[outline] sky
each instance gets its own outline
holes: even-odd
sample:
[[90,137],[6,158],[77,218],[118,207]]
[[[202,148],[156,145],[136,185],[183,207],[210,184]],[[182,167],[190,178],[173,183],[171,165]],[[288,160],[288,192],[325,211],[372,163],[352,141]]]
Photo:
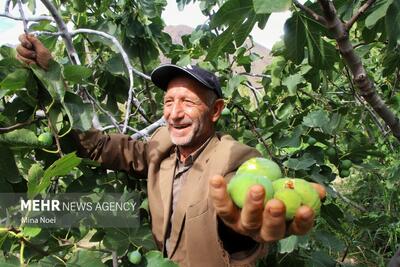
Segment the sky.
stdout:
[[[198,6],[198,2],[187,5],[182,12],[179,11],[176,4],[176,0],[168,0],[168,5],[162,15],[166,25],[186,25],[194,27],[205,22],[208,19],[202,15],[199,7]],[[282,13],[275,13],[271,15],[265,28],[261,31],[256,25],[251,33],[256,42],[270,49],[276,41],[278,41],[283,34],[283,24],[290,14],[289,12],[284,12]],[[23,31],[23,26],[21,21],[12,20],[8,18],[0,17],[0,45],[7,43],[12,44],[18,44],[18,37]],[[4,4],[5,0],[0,0],[0,12],[3,12]],[[13,8],[12,14],[19,15],[18,8]],[[43,7],[38,6],[38,12],[45,12]],[[28,9],[25,13],[29,13]]]

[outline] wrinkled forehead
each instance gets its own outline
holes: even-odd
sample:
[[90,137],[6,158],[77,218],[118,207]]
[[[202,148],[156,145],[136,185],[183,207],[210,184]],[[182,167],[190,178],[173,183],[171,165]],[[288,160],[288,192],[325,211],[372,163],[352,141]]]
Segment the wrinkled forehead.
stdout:
[[200,99],[205,100],[208,96],[207,90],[208,91],[212,92],[206,88],[198,82],[194,80],[187,77],[182,76],[178,77],[172,78],[168,85],[165,96],[166,95],[167,96],[174,94],[181,94],[179,95],[185,94],[193,96],[197,96]]

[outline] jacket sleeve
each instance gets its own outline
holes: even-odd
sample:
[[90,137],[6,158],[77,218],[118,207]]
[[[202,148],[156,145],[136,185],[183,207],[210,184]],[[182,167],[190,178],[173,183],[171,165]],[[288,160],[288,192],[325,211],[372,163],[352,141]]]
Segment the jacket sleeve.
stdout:
[[74,140],[77,145],[78,155],[84,157],[86,157],[99,162],[105,168],[113,170],[120,170],[134,173],[142,177],[146,177],[148,165],[147,163],[148,145],[146,142],[135,140],[126,135],[120,134],[104,134],[98,130],[92,129],[85,132],[74,130],[72,134]]

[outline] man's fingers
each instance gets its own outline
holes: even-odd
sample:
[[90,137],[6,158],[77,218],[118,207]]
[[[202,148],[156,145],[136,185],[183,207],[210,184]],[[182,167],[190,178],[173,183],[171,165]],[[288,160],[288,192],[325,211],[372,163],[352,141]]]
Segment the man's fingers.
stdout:
[[35,51],[31,50],[28,49],[21,45],[18,45],[16,49],[19,55],[24,58],[31,59],[36,59],[36,55]]
[[210,179],[209,184],[209,190],[210,196],[213,201],[214,206],[216,211],[218,215],[226,224],[231,225],[235,225],[237,222],[240,215],[239,211],[232,201],[227,191],[227,186],[224,178],[220,175],[215,175]]
[[296,214],[294,219],[290,225],[288,231],[289,234],[302,235],[303,235],[310,231],[314,224],[314,213],[312,209],[310,207],[303,205],[296,211]]
[[275,199],[270,199],[267,203],[264,209],[263,216],[263,224],[261,228],[260,234],[262,241],[266,242],[270,242],[282,239],[285,235],[286,230],[285,215],[285,206],[282,201]]
[[311,184],[317,191],[321,200],[325,199],[326,195],[326,191],[324,187],[324,186],[321,185],[316,183],[311,183]]
[[25,34],[20,34],[18,38],[22,46],[28,49],[31,49],[32,47],[32,43],[27,39],[27,35]]
[[16,56],[17,59],[28,65],[33,64],[37,63],[36,62],[30,59],[25,58],[21,56],[18,54]]
[[247,196],[246,201],[243,208],[241,212],[240,224],[241,228],[245,231],[250,231],[259,229],[261,227],[263,220],[263,205],[265,194],[264,188],[260,185],[255,185],[250,188]]

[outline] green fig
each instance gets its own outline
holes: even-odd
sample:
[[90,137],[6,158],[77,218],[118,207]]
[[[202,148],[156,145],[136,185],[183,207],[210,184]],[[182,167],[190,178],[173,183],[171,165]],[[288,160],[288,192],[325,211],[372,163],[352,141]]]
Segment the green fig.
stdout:
[[352,165],[352,161],[347,159],[342,161],[341,162],[340,164],[342,169],[344,170],[348,170],[350,169]]
[[273,187],[276,192],[285,189],[289,189],[293,190],[300,195],[301,199],[301,204],[308,206],[314,210],[315,214],[319,214],[321,204],[317,190],[308,182],[302,179],[297,179],[284,178],[273,181]]
[[340,177],[344,178],[349,176],[350,175],[350,171],[348,170],[341,170],[339,174]]
[[282,177],[282,173],[280,168],[278,164],[271,160],[264,158],[259,157],[255,157],[250,159],[246,161],[241,165],[237,171],[237,174],[241,174],[244,173],[249,175],[264,176],[273,181]]
[[53,143],[53,138],[52,134],[48,132],[45,132],[43,133],[38,136],[38,140],[40,144],[47,147],[47,146],[51,146]]
[[299,194],[294,190],[290,189],[282,189],[280,190],[275,192],[274,197],[276,199],[277,199],[281,200],[284,204],[286,209],[286,213],[285,216],[286,220],[292,220],[294,217],[298,208],[301,206],[301,198]]
[[235,175],[228,184],[228,188],[227,189],[233,201],[239,208],[243,208],[246,199],[251,186],[258,184],[264,187],[265,192],[264,205],[267,201],[273,197],[274,193],[272,183],[269,179],[263,176],[257,176],[252,174],[243,173]]
[[137,250],[135,251],[133,251],[128,254],[128,258],[131,263],[134,264],[139,264],[141,261],[142,256],[140,252]]

